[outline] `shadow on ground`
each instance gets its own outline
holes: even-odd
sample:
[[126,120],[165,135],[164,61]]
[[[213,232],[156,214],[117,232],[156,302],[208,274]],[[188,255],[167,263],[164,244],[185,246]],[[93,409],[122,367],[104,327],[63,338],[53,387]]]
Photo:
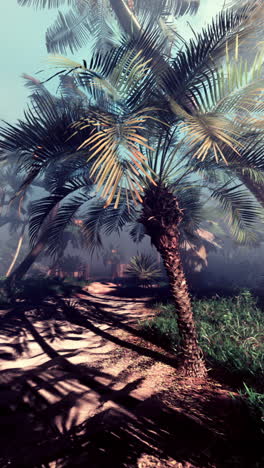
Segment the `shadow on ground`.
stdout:
[[[152,467],[256,467],[261,452],[248,418],[238,402],[229,397],[227,392],[208,382],[201,382],[195,385],[177,380],[175,357],[146,342],[134,325],[141,315],[133,305],[127,309],[127,302],[109,297],[103,300],[86,293],[80,298],[73,301],[61,296],[45,298],[34,304],[22,303],[4,313],[1,319],[1,339],[4,350],[0,356],[3,369],[0,373],[0,421],[2,428],[0,439],[0,464],[1,468],[14,467],[38,468],[45,467],[87,467],[91,468]],[[156,388],[149,396],[139,391],[147,378],[147,364],[149,376],[157,364],[175,374],[173,386],[160,388],[158,380]],[[84,345],[86,354],[92,353],[95,360],[90,363],[83,361]],[[145,366],[140,372],[135,370],[135,362],[143,360]],[[119,369],[119,364],[128,354],[129,358]]]

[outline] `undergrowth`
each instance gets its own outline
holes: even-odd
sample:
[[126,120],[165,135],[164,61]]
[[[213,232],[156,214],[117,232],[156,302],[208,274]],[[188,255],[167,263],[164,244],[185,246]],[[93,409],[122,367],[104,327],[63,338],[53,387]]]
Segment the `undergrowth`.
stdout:
[[[233,373],[246,373],[251,376],[260,377],[264,372],[264,333],[263,312],[257,307],[255,299],[249,291],[242,291],[239,295],[232,298],[224,298],[216,297],[211,299],[193,300],[193,308],[198,330],[200,344],[206,356],[209,365],[213,366],[217,363]],[[176,315],[172,304],[156,304],[155,308],[159,311],[154,319],[145,321],[142,326],[144,331],[162,345],[176,352],[179,338]]]
[[[217,369],[233,378],[236,387],[240,388],[239,394],[250,415],[259,434],[264,437],[264,396],[263,392],[264,384],[264,330],[263,313],[257,306],[256,301],[249,291],[245,290],[233,298],[224,298],[216,297],[211,299],[193,300],[193,308],[199,336],[199,340],[207,361],[207,366],[213,370]],[[141,325],[145,333],[165,348],[177,352],[179,337],[176,316],[173,305],[160,303],[155,306],[158,312],[154,318],[146,321]]]
[[50,278],[44,277],[30,278],[19,281],[13,289],[12,287],[12,299],[8,294],[5,284],[5,278],[0,276],[0,305],[7,306],[12,303],[13,300],[23,300],[29,303],[40,303],[43,299],[59,297],[71,297],[72,294],[88,284],[88,281],[83,281],[73,278],[67,278],[63,279],[57,278]]

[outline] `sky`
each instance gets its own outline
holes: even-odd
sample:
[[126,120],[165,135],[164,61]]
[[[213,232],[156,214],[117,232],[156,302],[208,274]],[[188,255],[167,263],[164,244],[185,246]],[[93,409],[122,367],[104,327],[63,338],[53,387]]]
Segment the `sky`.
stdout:
[[[27,105],[28,90],[24,85],[21,76],[24,73],[35,76],[38,71],[49,67],[46,62],[47,54],[45,44],[45,32],[48,26],[53,23],[57,15],[57,9],[49,10],[36,10],[31,7],[21,7],[17,4],[17,0],[1,0],[0,5],[0,61],[1,65],[0,82],[0,119],[12,123],[23,116],[23,112]],[[188,19],[196,31],[207,23],[221,8],[223,4],[223,0],[201,0],[201,6],[199,12],[196,16],[191,18],[186,16],[179,21],[179,32],[186,37],[191,36],[191,28],[185,24]],[[87,53],[82,58],[82,50],[77,53],[75,59],[83,58]]]

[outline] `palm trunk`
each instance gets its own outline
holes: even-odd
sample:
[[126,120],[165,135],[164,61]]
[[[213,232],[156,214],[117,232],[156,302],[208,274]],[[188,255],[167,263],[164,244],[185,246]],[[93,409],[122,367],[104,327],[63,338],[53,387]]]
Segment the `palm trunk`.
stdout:
[[110,0],[110,3],[112,8],[118,19],[121,26],[125,32],[131,36],[132,35],[137,35],[141,33],[141,27],[136,17],[129,6],[128,5],[124,0]]
[[[140,45],[140,49],[144,52],[144,40],[146,40],[146,37],[142,28],[137,18],[131,9],[128,5],[125,0],[110,0],[111,6],[118,20],[121,27],[131,38],[135,38],[143,40]],[[162,55],[154,48],[148,40],[147,50],[151,50],[152,65],[156,64],[155,65],[154,69],[161,71],[169,70],[170,68],[169,64],[165,61]]]
[[144,198],[143,205],[143,211],[141,219],[151,240],[161,255],[169,280],[170,288],[176,310],[180,339],[179,357],[180,365],[185,375],[196,377],[205,377],[206,371],[203,354],[198,344],[197,334],[188,287],[183,268],[180,253],[179,230],[179,225],[182,219],[182,212],[175,196],[164,187],[153,187],[148,190]]
[[[13,272],[9,277],[7,281],[8,283],[8,287],[13,286],[15,283],[23,278],[40,254],[44,251],[48,241],[49,236],[48,221],[46,227],[40,236],[38,241],[26,257],[21,263]],[[58,203],[51,211],[50,216],[51,220],[55,218],[57,214],[59,207]]]
[[8,279],[8,284],[12,285],[16,282],[22,279],[32,265],[40,254],[44,251],[45,247],[46,247],[49,234],[48,231],[44,231],[40,237],[38,241],[35,246],[34,246],[26,257],[15,270],[11,274]]
[[25,232],[25,228],[26,226],[24,225],[21,232],[17,246],[14,257],[6,273],[6,277],[9,277],[18,257],[19,254],[23,243]]

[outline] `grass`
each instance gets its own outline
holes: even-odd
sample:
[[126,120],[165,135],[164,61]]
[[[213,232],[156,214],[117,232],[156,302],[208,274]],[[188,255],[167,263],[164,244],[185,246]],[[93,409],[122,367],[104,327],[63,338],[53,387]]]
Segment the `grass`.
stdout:
[[244,389],[239,392],[241,397],[244,401],[247,407],[250,416],[257,430],[256,436],[260,435],[262,439],[264,436],[264,393],[259,393],[255,391],[244,383]]
[[[232,298],[224,298],[216,297],[211,299],[197,300],[193,300],[193,306],[195,318],[197,324],[200,344],[210,365],[214,366],[216,363],[233,373],[244,373],[256,377],[264,374],[264,333],[263,312],[258,308],[255,300],[249,291],[244,290],[239,295]],[[172,350],[177,351],[179,340],[178,327],[173,305],[169,304],[157,304],[156,308],[158,312],[157,316],[153,319],[145,321],[142,326],[146,333],[155,338],[159,343]]]
[[[208,366],[215,370],[220,370],[222,374],[227,374],[236,387],[240,388],[239,396],[246,408],[259,436],[264,437],[264,328],[263,313],[257,306],[256,301],[249,291],[245,290],[233,298],[224,298],[216,297],[211,299],[193,300],[193,308],[198,330],[200,344],[205,354]],[[158,315],[150,320],[145,321],[141,326],[147,335],[166,348],[176,352],[179,342],[178,326],[173,306],[169,304],[157,304]]]

